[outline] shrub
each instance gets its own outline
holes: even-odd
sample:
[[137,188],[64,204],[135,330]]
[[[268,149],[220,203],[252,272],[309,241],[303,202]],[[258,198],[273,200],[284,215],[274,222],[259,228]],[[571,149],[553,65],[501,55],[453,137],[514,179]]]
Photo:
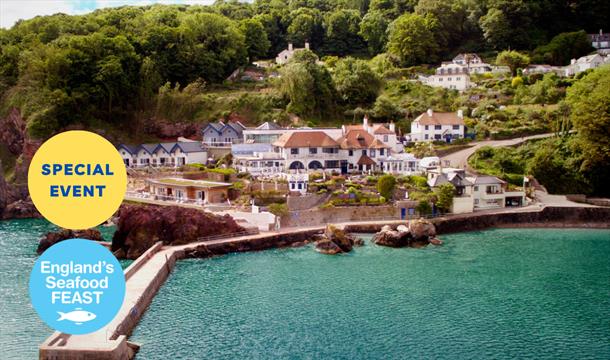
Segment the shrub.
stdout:
[[432,207],[431,207],[429,202],[425,200],[421,200],[418,204],[415,209],[419,215],[428,215],[432,213]]
[[268,208],[271,213],[275,215],[280,217],[285,216],[289,214],[288,206],[286,204],[278,203],[271,203]]
[[377,189],[381,196],[387,199],[392,199],[394,190],[396,183],[396,179],[393,175],[384,175],[379,178],[377,184]]

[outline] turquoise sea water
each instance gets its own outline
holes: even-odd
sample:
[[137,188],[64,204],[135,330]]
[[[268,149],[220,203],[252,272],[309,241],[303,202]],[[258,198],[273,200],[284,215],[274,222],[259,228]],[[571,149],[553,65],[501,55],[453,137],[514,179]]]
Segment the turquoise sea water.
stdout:
[[[31,305],[28,290],[29,274],[37,258],[36,251],[39,238],[48,232],[58,230],[55,226],[44,220],[15,220],[11,221],[0,221],[0,359],[38,359],[38,347],[53,331],[40,320]],[[111,240],[115,227],[100,227],[105,240]],[[123,260],[122,265],[126,266],[131,262]]]
[[318,254],[310,247],[237,254],[214,258],[181,261],[144,316],[130,340],[143,344],[138,359],[275,359],[279,358],[314,359],[608,359],[610,355],[610,231],[586,230],[501,229],[442,236],[445,246],[420,249],[394,249],[375,246],[370,243],[348,255],[332,256]]

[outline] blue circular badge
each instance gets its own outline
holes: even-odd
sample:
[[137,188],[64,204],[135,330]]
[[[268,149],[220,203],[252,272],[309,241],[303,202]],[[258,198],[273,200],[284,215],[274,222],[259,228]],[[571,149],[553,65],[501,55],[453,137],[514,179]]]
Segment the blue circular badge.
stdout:
[[95,332],[103,327],[113,319],[121,308],[125,294],[125,278],[120,263],[108,249],[94,241],[81,239],[72,239],[59,242],[48,249],[37,260],[31,273],[29,286],[31,302],[34,308],[45,323],[55,330],[68,334],[79,335]]

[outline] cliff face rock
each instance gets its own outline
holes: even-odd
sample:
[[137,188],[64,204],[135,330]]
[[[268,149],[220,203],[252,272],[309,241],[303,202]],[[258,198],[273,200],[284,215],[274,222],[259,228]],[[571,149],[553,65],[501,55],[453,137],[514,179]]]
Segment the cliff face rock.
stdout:
[[327,226],[323,234],[318,237],[315,244],[315,248],[318,252],[332,255],[345,252],[350,252],[353,248],[353,246],[359,246],[364,244],[362,240],[348,233],[343,229],[338,228],[332,225],[327,225]]
[[[18,109],[12,108],[6,117],[0,119],[0,142],[14,157],[18,158],[15,165],[13,183],[7,183],[3,176],[0,182],[0,219],[6,219],[36,217],[40,216],[28,198],[27,181],[27,173],[32,158],[34,154],[39,147],[41,142],[29,138],[26,131],[26,124]],[[0,174],[3,174],[3,172],[0,165]]]
[[148,122],[148,127],[146,128],[146,132],[159,138],[170,138],[185,137],[189,138],[200,136],[199,131],[202,125],[190,122],[173,122],[157,119],[153,119]]
[[25,122],[18,109],[12,108],[6,117],[0,119],[0,143],[4,144],[12,154],[17,156],[22,153],[25,136]]
[[137,258],[155,243],[160,240],[166,245],[178,245],[197,242],[200,237],[233,233],[245,230],[234,221],[229,215],[219,216],[204,212],[200,210],[175,206],[128,205],[120,208],[117,228],[112,241],[112,251],[129,259]]
[[79,230],[75,231],[67,229],[63,229],[56,232],[50,232],[45,235],[40,241],[37,249],[37,253],[40,254],[53,245],[64,240],[72,239],[77,238],[93,240],[98,241],[103,241],[103,238],[99,230],[93,229]]
[[38,218],[42,218],[41,214],[38,211],[29,197],[24,200],[18,200],[13,202],[9,204],[5,207],[2,215],[2,219],[17,219]]

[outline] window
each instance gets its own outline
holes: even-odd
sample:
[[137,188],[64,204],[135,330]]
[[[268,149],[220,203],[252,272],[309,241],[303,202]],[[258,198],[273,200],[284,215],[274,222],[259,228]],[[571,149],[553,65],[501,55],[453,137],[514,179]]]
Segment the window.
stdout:
[[376,156],[376,152],[375,149],[371,149],[370,151],[370,155],[371,157],[375,157]]
[[384,135],[383,139],[385,139],[382,141],[387,142],[388,142],[388,135]]
[[479,204],[479,199],[474,199],[474,204],[477,205]]
[[338,148],[323,148],[322,151],[324,153],[330,154],[334,154],[338,153]]
[[315,148],[309,148],[309,154],[317,154],[317,150],[319,149]]
[[459,130],[460,129],[460,125],[453,125],[453,130]]
[[450,77],[448,77],[448,81],[452,81],[452,78]]
[[439,78],[439,82],[442,82],[443,80],[443,78]]
[[335,160],[328,160],[326,161],[325,162],[325,167],[328,168],[339,168],[340,166],[340,165],[339,161]]
[[384,154],[384,150],[386,150],[382,148],[382,149],[379,150],[380,156],[383,156]]
[[281,166],[279,164],[279,162],[275,162],[275,166],[277,167]]
[[434,137],[435,140],[440,140],[441,139],[441,135],[439,134],[435,134]]
[[425,130],[429,130],[429,126],[427,125],[425,125]]
[[474,186],[474,191],[478,191],[479,190],[478,186]]
[[367,150],[365,149],[363,150],[362,151],[362,155],[367,155]]
[[349,156],[353,156],[353,150],[349,150],[348,153]]
[[460,81],[461,79],[461,77],[456,77],[456,81]]
[[429,135],[427,134],[425,134],[425,139],[428,140],[429,139]]
[[291,148],[290,150],[292,155],[296,155],[299,154],[299,149],[297,148]]
[[435,125],[435,130],[441,130],[442,128],[442,126],[440,125]]

